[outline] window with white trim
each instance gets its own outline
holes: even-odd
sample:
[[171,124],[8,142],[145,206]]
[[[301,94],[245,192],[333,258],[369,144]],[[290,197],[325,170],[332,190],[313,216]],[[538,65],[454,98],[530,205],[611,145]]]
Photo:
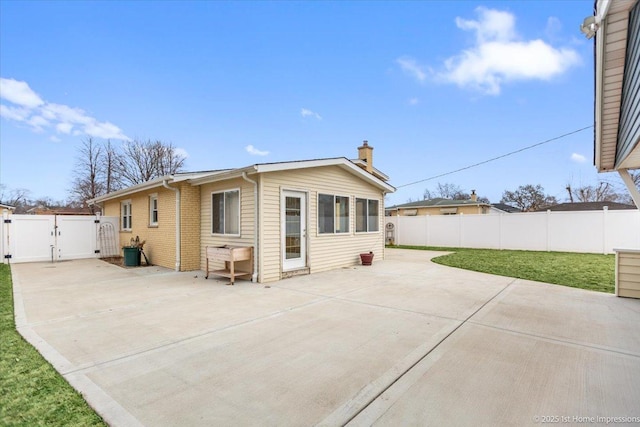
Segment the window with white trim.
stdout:
[[212,193],[212,234],[236,235],[240,235],[240,189],[236,189],[225,191]]
[[132,207],[131,200],[128,200],[121,202],[121,230],[127,231],[131,231],[132,225]]
[[356,198],[356,232],[375,232],[379,231],[379,200]]
[[349,233],[349,197],[345,196],[338,196],[326,194],[318,194],[318,233],[322,234],[345,233]]
[[149,225],[152,226],[157,226],[158,224],[158,199],[157,194],[154,194],[149,197]]

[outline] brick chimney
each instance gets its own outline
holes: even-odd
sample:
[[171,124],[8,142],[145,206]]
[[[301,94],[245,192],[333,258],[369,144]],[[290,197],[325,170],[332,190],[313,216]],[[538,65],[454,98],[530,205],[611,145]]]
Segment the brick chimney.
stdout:
[[471,201],[476,202],[477,202],[478,198],[476,192],[476,190],[471,190],[471,194],[470,197]]
[[367,140],[364,140],[362,146],[358,147],[358,159],[364,161],[366,164],[365,170],[370,173],[374,172],[373,171],[373,147],[369,146]]

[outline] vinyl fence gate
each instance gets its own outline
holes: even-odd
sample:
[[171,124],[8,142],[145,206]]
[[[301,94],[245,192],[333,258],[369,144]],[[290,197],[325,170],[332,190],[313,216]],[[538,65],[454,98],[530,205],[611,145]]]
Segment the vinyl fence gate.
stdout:
[[0,251],[3,263],[13,263],[69,260],[73,259],[94,258],[118,255],[117,248],[105,247],[103,238],[105,225],[109,225],[110,230],[117,230],[118,218],[109,217],[78,215],[10,215],[4,212],[0,232]]

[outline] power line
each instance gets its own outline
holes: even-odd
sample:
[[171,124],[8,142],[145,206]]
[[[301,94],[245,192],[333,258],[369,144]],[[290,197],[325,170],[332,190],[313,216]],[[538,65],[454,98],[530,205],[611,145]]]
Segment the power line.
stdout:
[[401,188],[413,185],[438,178],[449,175],[485,164],[509,156],[543,145],[566,137],[583,131],[590,128],[593,128],[593,124],[550,139],[540,142],[534,144],[499,156],[495,157],[467,166],[455,170],[430,177],[406,184],[396,186],[396,188]]

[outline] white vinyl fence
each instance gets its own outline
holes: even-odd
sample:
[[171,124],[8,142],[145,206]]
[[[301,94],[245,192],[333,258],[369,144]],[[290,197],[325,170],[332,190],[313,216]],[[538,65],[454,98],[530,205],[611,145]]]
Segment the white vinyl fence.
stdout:
[[508,213],[493,215],[449,215],[385,217],[387,243],[404,245],[479,248],[576,252],[609,254],[620,248],[631,249],[640,249],[640,210],[605,210],[599,211],[516,213]]
[[0,255],[4,263],[52,261],[100,257],[118,255],[119,248],[110,243],[116,242],[116,238],[110,235],[117,229],[119,219],[115,217],[85,216],[75,215],[11,215],[4,212],[0,226]]

